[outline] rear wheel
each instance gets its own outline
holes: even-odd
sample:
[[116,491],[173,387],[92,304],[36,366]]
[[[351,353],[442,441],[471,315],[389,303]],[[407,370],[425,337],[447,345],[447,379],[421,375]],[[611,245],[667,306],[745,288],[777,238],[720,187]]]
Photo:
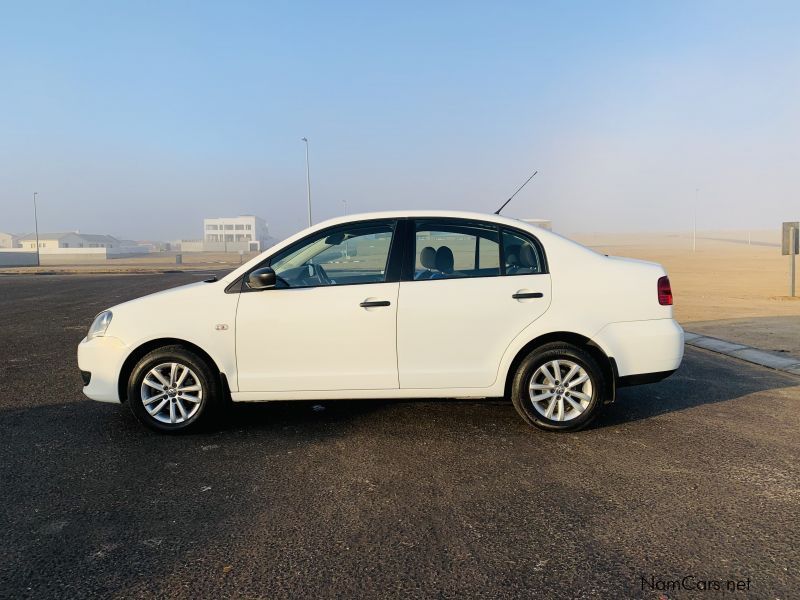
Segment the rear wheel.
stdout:
[[566,343],[557,342],[544,345],[531,352],[519,365],[512,384],[512,402],[518,413],[528,424],[550,431],[576,431],[588,425],[597,415],[603,403],[608,384],[596,360],[586,350]]
[[181,433],[195,431],[208,424],[220,403],[221,391],[218,379],[208,364],[202,358],[180,346],[169,346],[154,350],[143,357],[132,370],[128,385],[128,403],[133,413],[140,422],[151,429],[165,433]]

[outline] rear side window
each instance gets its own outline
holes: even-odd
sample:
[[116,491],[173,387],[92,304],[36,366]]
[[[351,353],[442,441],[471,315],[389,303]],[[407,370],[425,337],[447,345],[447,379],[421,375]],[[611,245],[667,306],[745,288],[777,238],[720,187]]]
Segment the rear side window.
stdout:
[[502,237],[505,275],[514,275],[539,274],[544,272],[543,260],[540,252],[537,246],[528,238],[520,234],[507,230],[503,230]]
[[500,274],[499,234],[496,228],[467,222],[427,220],[416,221],[414,280],[420,280],[496,276]]

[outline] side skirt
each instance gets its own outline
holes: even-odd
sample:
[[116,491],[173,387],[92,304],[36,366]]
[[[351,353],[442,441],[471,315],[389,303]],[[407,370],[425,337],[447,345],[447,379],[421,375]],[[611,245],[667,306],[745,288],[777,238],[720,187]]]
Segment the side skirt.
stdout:
[[494,388],[461,388],[439,389],[405,389],[394,388],[390,389],[364,390],[328,390],[261,392],[231,392],[231,399],[235,402],[258,402],[300,400],[341,400],[364,399],[391,399],[424,398],[436,399],[451,398],[474,399],[503,397],[502,391]]

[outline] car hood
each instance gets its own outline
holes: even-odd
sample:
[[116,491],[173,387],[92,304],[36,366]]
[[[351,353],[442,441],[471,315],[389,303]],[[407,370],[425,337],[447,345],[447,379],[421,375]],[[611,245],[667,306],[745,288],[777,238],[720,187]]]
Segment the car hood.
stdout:
[[174,300],[184,301],[188,295],[191,295],[199,291],[198,288],[209,286],[211,284],[200,281],[156,292],[131,300],[121,303],[110,308],[111,312],[118,311],[125,311],[132,308],[138,308],[144,305],[169,304]]

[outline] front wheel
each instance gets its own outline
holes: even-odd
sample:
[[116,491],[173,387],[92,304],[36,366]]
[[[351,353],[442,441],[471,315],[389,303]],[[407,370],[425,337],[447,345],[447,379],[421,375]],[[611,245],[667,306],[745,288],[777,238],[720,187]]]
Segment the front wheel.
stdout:
[[544,345],[531,352],[519,365],[512,384],[512,402],[518,413],[529,424],[549,431],[576,431],[588,425],[597,415],[603,403],[608,383],[595,359],[586,351],[570,344],[557,342]]
[[133,369],[128,384],[128,402],[133,413],[140,422],[151,429],[165,433],[183,433],[198,430],[208,423],[212,414],[217,408],[221,394],[220,385],[209,365],[202,358],[180,346],[170,346],[157,349],[144,356]]

